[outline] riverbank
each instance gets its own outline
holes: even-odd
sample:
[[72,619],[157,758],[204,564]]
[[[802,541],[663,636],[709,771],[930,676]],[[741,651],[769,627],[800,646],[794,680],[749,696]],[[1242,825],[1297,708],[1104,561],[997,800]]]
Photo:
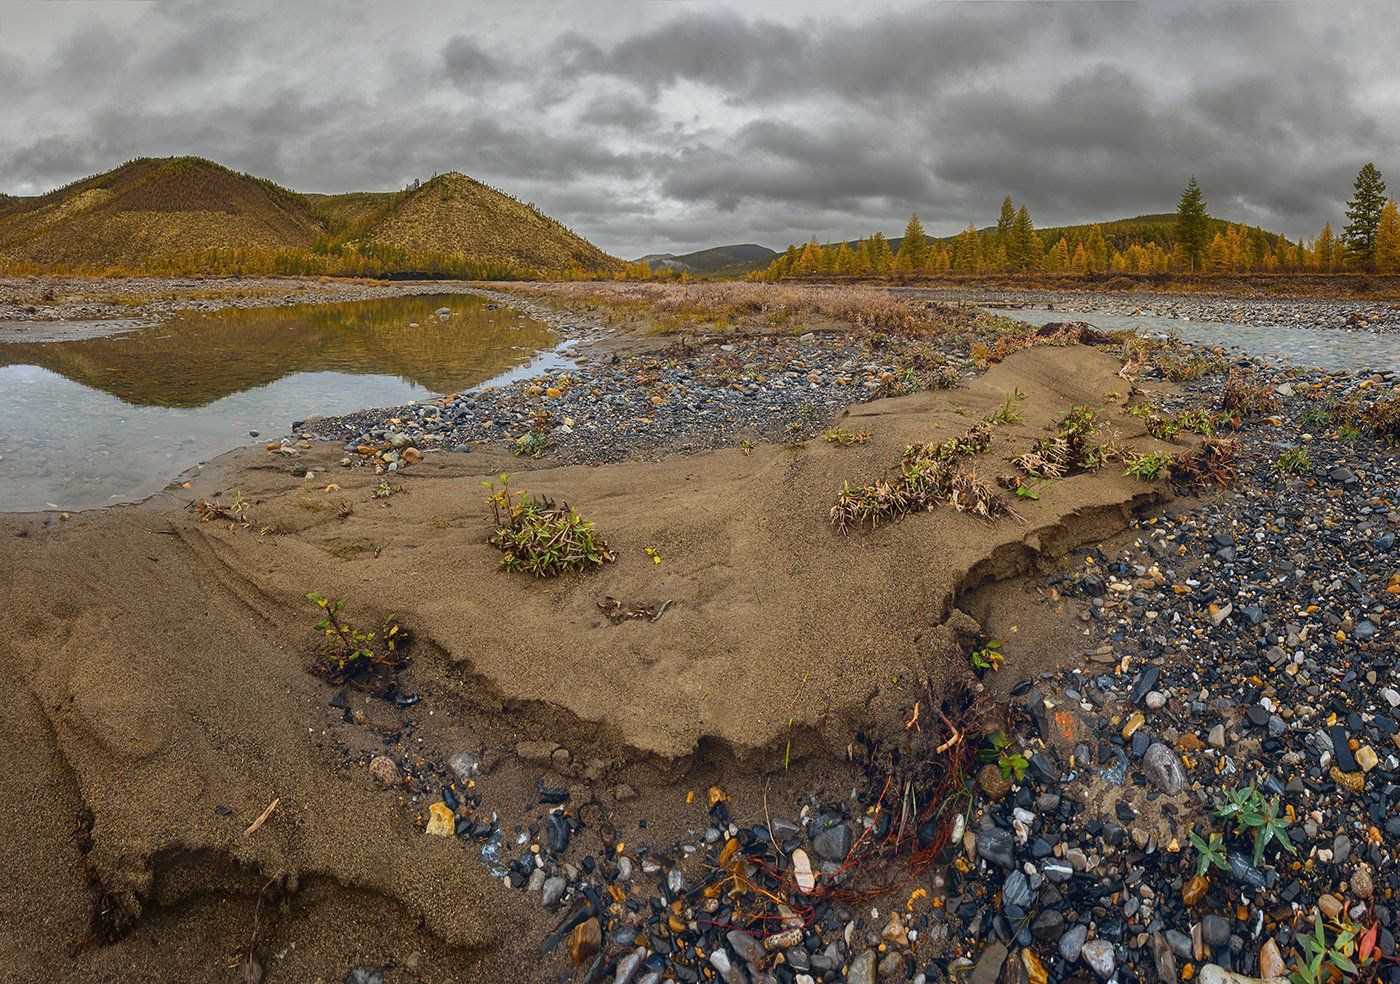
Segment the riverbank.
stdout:
[[[1395,706],[1395,456],[1368,422],[1387,381],[1257,366],[1247,387],[1235,360],[1200,350],[1123,344],[1083,330],[1045,334],[972,314],[860,301],[861,316],[886,320],[841,328],[814,302],[794,298],[730,321],[730,307],[704,304],[654,333],[635,323],[637,305],[552,303],[532,293],[523,304],[574,341],[582,362],[561,375],[308,425],[302,434],[221,457],[179,486],[139,505],[73,515],[0,517],[8,724],[27,737],[5,777],[5,852],[35,859],[0,904],[8,967],[29,978],[154,976],[348,980],[657,979],[798,980],[1200,978],[1211,963],[1250,973],[1289,958],[1315,907],[1346,918],[1391,953]],[[497,571],[483,484],[505,470],[512,488],[568,500],[608,541],[611,564],[546,582]],[[375,627],[390,610],[413,636],[409,665],[375,696],[307,673],[317,646],[308,591],[346,599],[345,619]],[[840,533],[830,519],[839,494],[947,454],[969,478],[930,509]],[[1300,863],[1275,843],[1257,860],[1212,802],[1253,780],[1277,802]],[[1239,485],[1199,488],[1164,463],[1203,446],[1202,430],[1236,437]],[[1098,467],[1034,476],[1073,433],[1086,433]],[[1221,833],[1221,867],[1197,883],[1189,831]],[[1064,427],[1073,407],[1092,409],[1089,432]]]

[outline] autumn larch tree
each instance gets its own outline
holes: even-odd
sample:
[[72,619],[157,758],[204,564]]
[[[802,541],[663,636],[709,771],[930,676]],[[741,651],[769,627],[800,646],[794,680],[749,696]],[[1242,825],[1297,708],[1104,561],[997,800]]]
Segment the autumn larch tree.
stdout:
[[1039,267],[1042,254],[1042,248],[1027,207],[1023,204],[1016,213],[1012,234],[1013,248],[1007,249],[1007,265],[1013,269],[1024,270]]
[[1004,262],[1008,261],[1014,251],[1014,228],[1016,217],[1016,210],[1012,199],[1009,194],[1003,201],[993,237],[992,247],[993,251],[1000,250]]
[[1175,237],[1193,273],[1201,268],[1206,253],[1208,228],[1206,203],[1196,178],[1193,174],[1179,200],[1176,216]]
[[1342,239],[1349,257],[1359,264],[1369,266],[1374,262],[1376,253],[1376,240],[1381,211],[1384,205],[1386,185],[1380,173],[1372,163],[1366,163],[1359,172],[1354,184],[1354,195],[1347,205],[1346,214],[1348,221],[1343,232]]
[[1375,264],[1379,272],[1390,274],[1400,273],[1400,210],[1395,199],[1391,197],[1380,210],[1376,237]]

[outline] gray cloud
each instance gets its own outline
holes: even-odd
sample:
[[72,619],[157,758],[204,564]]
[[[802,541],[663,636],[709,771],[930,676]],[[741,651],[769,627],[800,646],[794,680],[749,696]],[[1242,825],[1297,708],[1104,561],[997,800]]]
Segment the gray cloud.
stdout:
[[1400,183],[1400,79],[1400,23],[1383,4],[880,4],[603,3],[464,6],[439,0],[393,9],[369,2],[104,4],[0,1],[0,191],[31,195],[141,155],[197,153],[309,192],[393,188],[442,170],[462,170],[538,205],[611,251],[627,256],[738,241],[786,242],[898,232],[913,208],[936,233],[991,221],[1005,193],[1027,203],[1041,226],[1171,209],[1188,174],[1197,173],[1216,214],[1302,236],[1337,221],[1357,168],[1370,159]]

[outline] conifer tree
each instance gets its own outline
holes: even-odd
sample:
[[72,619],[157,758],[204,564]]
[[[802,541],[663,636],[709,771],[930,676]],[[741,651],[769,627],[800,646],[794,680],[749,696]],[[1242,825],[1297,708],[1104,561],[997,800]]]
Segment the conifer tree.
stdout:
[[1001,249],[1004,256],[1010,256],[1014,250],[1013,240],[1016,211],[1011,195],[1007,195],[1003,201],[993,237],[992,247]]
[[1014,246],[1007,250],[1007,266],[1013,269],[1024,270],[1038,267],[1041,257],[1042,249],[1027,207],[1023,204],[1016,213],[1011,239]]
[[1109,269],[1109,249],[1100,226],[1096,224],[1091,227],[1087,244],[1087,250],[1089,261],[1089,268],[1096,271]]
[[890,273],[893,265],[893,256],[887,240],[881,232],[875,232],[867,242],[867,252],[871,272],[878,275]]
[[1196,178],[1193,174],[1179,200],[1176,216],[1175,236],[1177,244],[1181,247],[1190,271],[1194,273],[1200,269],[1205,258],[1208,231],[1207,206]]
[[924,265],[927,242],[924,229],[921,224],[917,211],[912,213],[904,232],[899,254],[902,264],[908,271],[920,270]]
[[1314,261],[1317,268],[1324,272],[1330,272],[1334,267],[1337,257],[1337,244],[1330,223],[1326,223],[1314,244]]
[[1343,233],[1342,239],[1349,257],[1359,264],[1369,265],[1375,261],[1377,232],[1384,203],[1386,186],[1379,172],[1372,163],[1366,163],[1359,172],[1354,184],[1354,195],[1347,205],[1346,214],[1348,221]]
[[1400,273],[1400,211],[1394,198],[1389,198],[1382,208],[1379,216],[1376,240],[1375,264],[1378,272],[1390,274]]

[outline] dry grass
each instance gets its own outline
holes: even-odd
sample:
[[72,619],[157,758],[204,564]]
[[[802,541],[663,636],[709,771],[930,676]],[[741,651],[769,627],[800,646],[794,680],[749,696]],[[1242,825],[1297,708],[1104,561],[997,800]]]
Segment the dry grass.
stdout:
[[825,320],[873,332],[932,334],[972,330],[979,321],[978,316],[947,305],[896,296],[880,288],[860,286],[829,287],[729,282],[580,282],[513,286],[513,290],[534,296],[563,308],[584,307],[604,313],[611,322],[645,321],[652,331],[663,333],[709,333],[735,330],[784,331],[807,328],[809,322]]

